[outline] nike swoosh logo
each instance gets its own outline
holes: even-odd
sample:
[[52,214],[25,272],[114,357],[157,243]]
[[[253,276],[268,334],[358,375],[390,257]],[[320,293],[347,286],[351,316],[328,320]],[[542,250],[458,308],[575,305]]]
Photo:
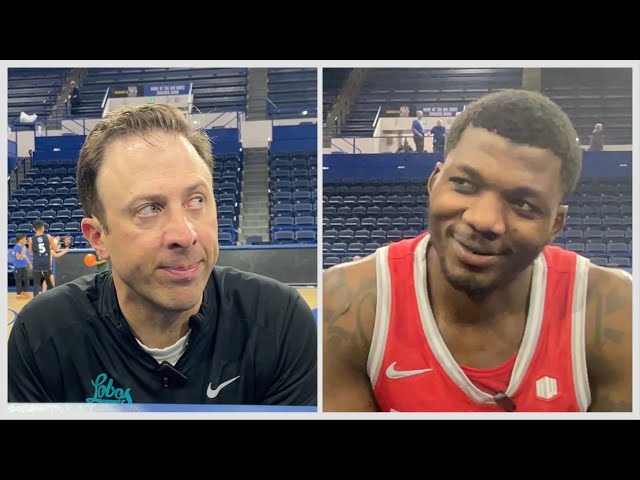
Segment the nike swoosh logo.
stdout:
[[211,399],[212,399],[216,398],[222,389],[239,378],[241,377],[239,376],[238,376],[231,379],[220,384],[216,389],[212,389],[211,386],[211,382],[209,385],[207,389],[207,397]]
[[396,362],[394,362],[387,368],[386,373],[387,377],[391,379],[399,379],[408,377],[428,372],[434,370],[429,368],[425,369],[411,370],[399,371],[395,369]]

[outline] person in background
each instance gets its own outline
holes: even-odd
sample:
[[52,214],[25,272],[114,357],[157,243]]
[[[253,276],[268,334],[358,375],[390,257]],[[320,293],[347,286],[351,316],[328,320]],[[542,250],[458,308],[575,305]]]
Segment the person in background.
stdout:
[[78,114],[78,108],[81,104],[80,94],[80,90],[75,81],[70,81],[71,92],[69,95],[68,100],[71,106],[71,114],[75,115]]
[[446,127],[442,125],[442,120],[437,120],[436,126],[432,127],[430,132],[433,137],[433,152],[443,154],[444,152],[445,141]]
[[51,281],[51,252],[58,249],[58,241],[53,237],[45,232],[45,223],[40,219],[36,219],[33,224],[33,229],[36,234],[28,239],[28,248],[33,260],[33,280],[34,286],[33,293],[34,297],[38,296],[41,292],[41,282],[45,280],[48,289],[53,289],[53,284]]
[[424,127],[422,123],[422,119],[424,115],[422,110],[418,110],[416,113],[416,117],[412,123],[412,131],[414,140],[416,147],[416,152],[420,153],[424,151],[424,140],[425,134]]
[[[50,277],[51,283],[55,288],[55,276],[53,273],[53,258],[58,258],[63,256],[68,252],[72,245],[72,236],[65,236],[63,240],[65,247],[64,249],[51,250],[51,272]],[[43,279],[42,284],[42,290],[43,292],[47,290],[47,284]],[[54,238],[56,245],[59,246],[60,242],[59,236]]]
[[29,285],[29,268],[31,268],[31,263],[27,254],[27,239],[25,235],[19,232],[16,236],[17,243],[14,247],[14,254],[15,258],[14,265],[15,269],[14,274],[16,286],[16,299],[24,300],[31,298],[28,293]]
[[603,151],[604,142],[604,138],[603,127],[602,123],[596,123],[590,137],[590,142],[589,151]]

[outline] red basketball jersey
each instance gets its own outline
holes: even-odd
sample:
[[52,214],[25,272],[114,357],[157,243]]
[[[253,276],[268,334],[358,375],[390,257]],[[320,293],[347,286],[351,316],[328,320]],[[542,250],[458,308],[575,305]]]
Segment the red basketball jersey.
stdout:
[[458,365],[445,344],[434,319],[427,292],[426,257],[429,234],[425,233],[417,238],[394,243],[377,250],[377,305],[374,332],[368,360],[368,372],[378,404],[382,411],[417,412],[502,412],[506,410],[494,401],[496,392],[502,391],[515,405],[515,412],[573,412],[586,411],[590,403],[590,393],[587,375],[585,345],[585,310],[589,259],[550,245],[534,261],[528,316],[522,342],[517,355],[503,364],[491,369],[478,369]]

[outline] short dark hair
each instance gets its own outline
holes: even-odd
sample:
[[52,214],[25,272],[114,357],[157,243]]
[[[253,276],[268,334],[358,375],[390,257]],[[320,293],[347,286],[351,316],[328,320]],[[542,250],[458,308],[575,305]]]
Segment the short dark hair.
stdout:
[[580,175],[582,164],[582,152],[576,140],[578,136],[567,114],[553,101],[540,93],[526,90],[507,89],[489,94],[470,104],[464,110],[455,120],[446,139],[445,158],[457,145],[464,131],[470,126],[489,130],[517,144],[533,146],[549,150],[561,160],[561,186],[563,196],[574,191]]
[[80,153],[77,166],[77,178],[78,194],[86,217],[95,216],[101,223],[106,232],[108,231],[104,207],[98,195],[96,183],[103,160],[106,149],[114,140],[132,135],[139,136],[145,138],[152,132],[165,132],[183,136],[191,143],[213,175],[213,156],[211,142],[204,130],[193,128],[187,120],[184,112],[174,106],[163,104],[153,104],[127,107],[121,108],[110,113],[94,127],[87,137]]
[[34,230],[37,230],[45,227],[45,224],[43,220],[38,219],[33,222],[33,226]]
[[25,238],[25,235],[22,233],[18,233],[15,238],[16,238],[16,242],[18,242]]

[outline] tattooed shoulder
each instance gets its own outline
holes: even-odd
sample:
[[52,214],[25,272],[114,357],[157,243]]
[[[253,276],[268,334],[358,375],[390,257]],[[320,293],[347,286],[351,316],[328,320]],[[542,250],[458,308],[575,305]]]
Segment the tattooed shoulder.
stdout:
[[357,357],[360,364],[364,359],[365,365],[370,347],[375,317],[376,301],[376,282],[375,257],[372,256],[358,263],[341,265],[328,270],[324,274],[323,289],[323,313],[324,343],[333,351],[343,354]]
[[631,318],[632,284],[630,275],[622,270],[591,266],[589,273],[587,300],[587,345],[599,352],[607,342],[620,343],[624,335],[625,327],[631,325]]
[[632,344],[632,283],[630,275],[622,270],[591,266],[589,274],[586,313],[586,327],[585,336],[587,359],[587,367],[592,397],[591,411],[629,411],[631,406]]

